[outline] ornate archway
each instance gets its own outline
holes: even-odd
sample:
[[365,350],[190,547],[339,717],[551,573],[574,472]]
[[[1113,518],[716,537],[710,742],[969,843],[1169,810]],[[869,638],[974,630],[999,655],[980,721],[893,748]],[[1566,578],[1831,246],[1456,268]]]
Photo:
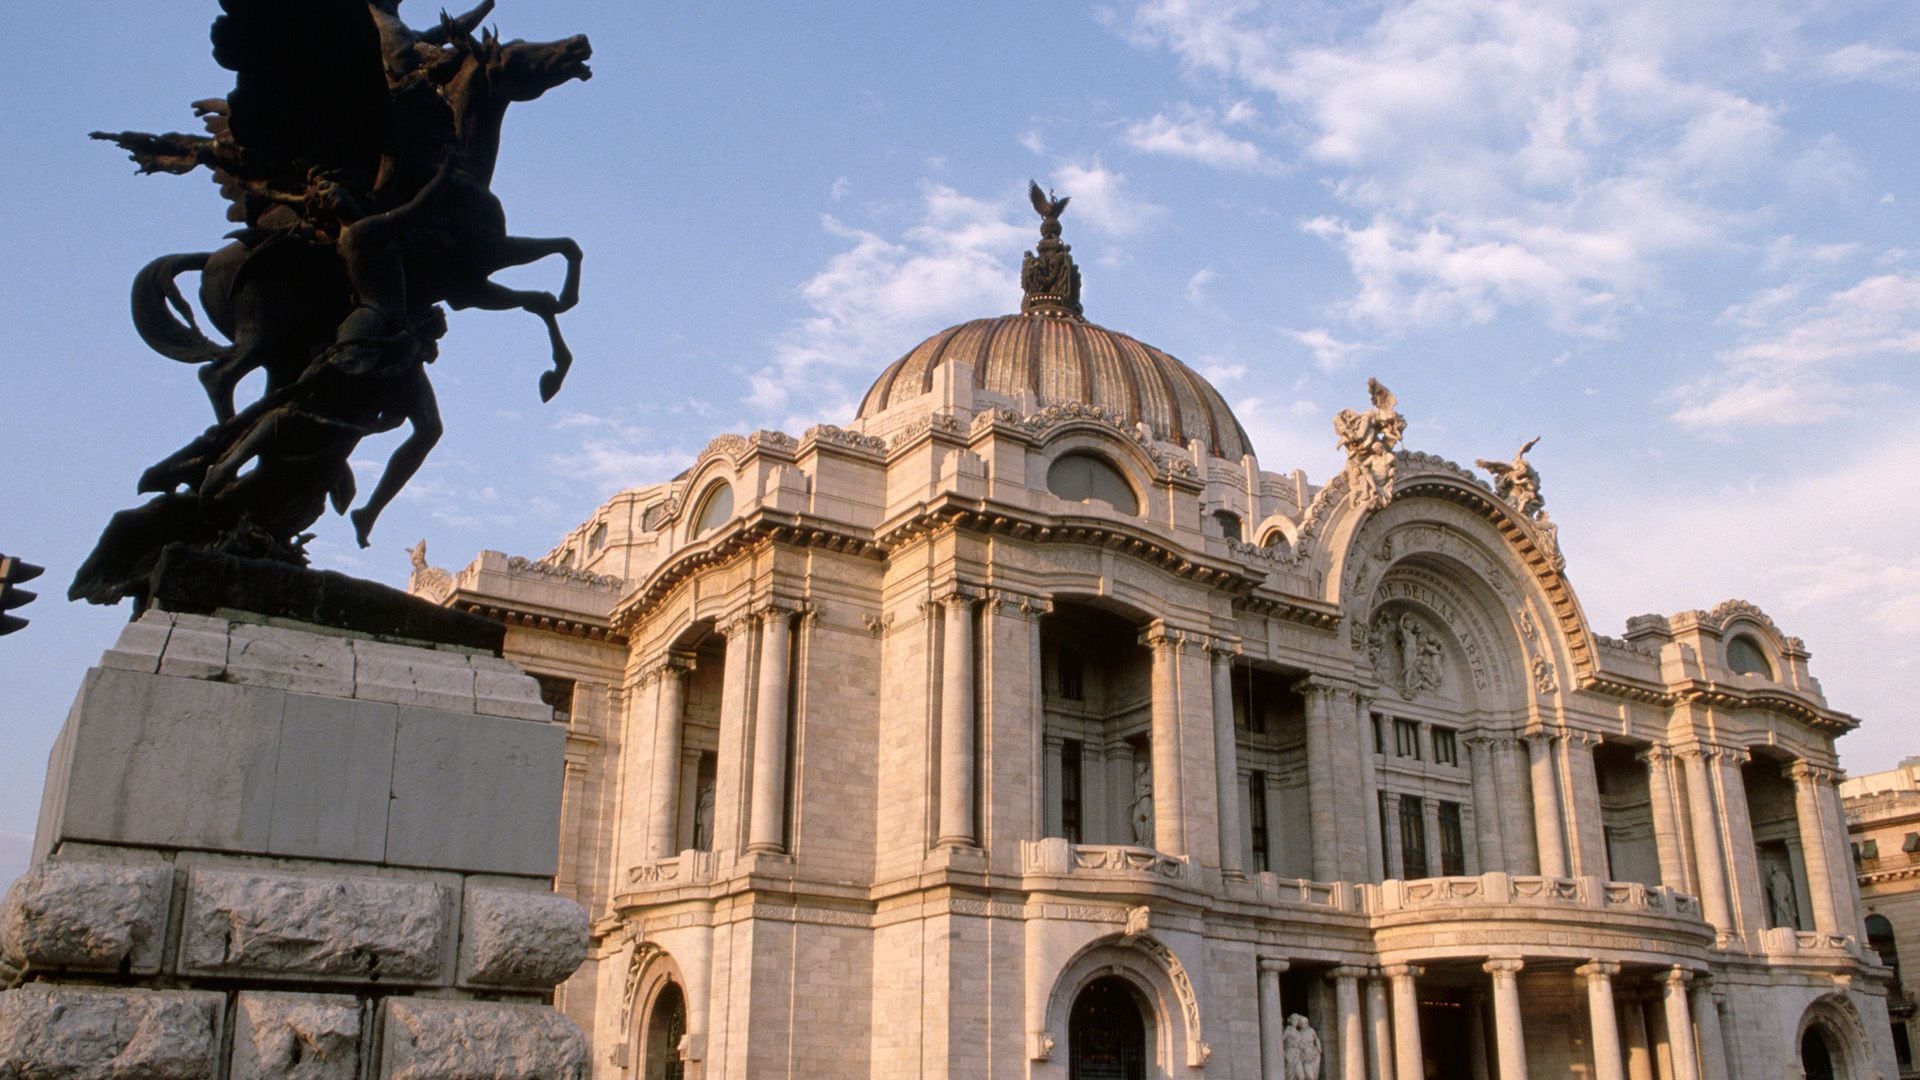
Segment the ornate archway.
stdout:
[[1852,1002],[1843,993],[1829,993],[1814,1001],[1803,1013],[1794,1036],[1793,1051],[1806,1080],[1862,1080],[1876,1075],[1871,1057],[1870,1044],[1864,1023]]
[[1123,978],[1111,975],[1098,978],[1081,990],[1074,1000],[1068,1022],[1069,1080],[1145,1080],[1148,1051],[1146,1028],[1141,1009],[1135,999],[1137,990]]

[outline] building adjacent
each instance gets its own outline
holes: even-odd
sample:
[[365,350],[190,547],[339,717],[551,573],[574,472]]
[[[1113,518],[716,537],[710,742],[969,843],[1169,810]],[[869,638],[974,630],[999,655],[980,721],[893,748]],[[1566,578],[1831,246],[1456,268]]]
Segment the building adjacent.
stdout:
[[927,1077],[1545,1078],[1763,1080],[1896,1075],[1884,969],[1865,951],[1833,742],[1857,722],[1827,706],[1802,645],[1749,603],[1632,619],[1617,638],[1587,625],[1526,453],[1482,463],[1494,480],[1400,445],[1407,425],[1387,387],[1333,420],[1349,464],[1325,483],[1263,469],[1226,400],[1173,356],[1085,319],[1057,204],[1041,200],[1042,241],[1026,258],[1022,312],[945,329],[880,373],[851,424],[717,437],[674,481],[619,492],[537,561],[486,552],[453,574],[416,559],[415,592],[508,622],[507,655],[538,676],[569,730],[558,887],[594,913],[594,951],[558,1001],[592,1035],[595,1078]]
[[1847,779],[1840,785],[1851,842],[1853,863],[1865,913],[1864,926],[1867,944],[1890,969],[1891,981],[1888,1004],[1895,1056],[1902,1078],[1920,1077],[1912,1052],[1915,992],[1899,959],[1899,944],[1920,941],[1920,759],[1906,759],[1897,769]]

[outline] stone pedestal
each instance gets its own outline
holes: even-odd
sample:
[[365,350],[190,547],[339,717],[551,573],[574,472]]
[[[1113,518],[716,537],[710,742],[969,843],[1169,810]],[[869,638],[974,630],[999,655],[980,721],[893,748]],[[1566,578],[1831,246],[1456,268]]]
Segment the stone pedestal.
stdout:
[[565,733],[541,702],[536,682],[499,657],[469,647],[372,640],[309,626],[148,611],[88,673],[51,756],[32,866],[0,905],[0,947],[15,987],[0,995],[0,1075],[182,1077],[584,1077],[587,1047],[578,1029],[548,1005],[552,991],[585,957],[586,912],[553,892]]

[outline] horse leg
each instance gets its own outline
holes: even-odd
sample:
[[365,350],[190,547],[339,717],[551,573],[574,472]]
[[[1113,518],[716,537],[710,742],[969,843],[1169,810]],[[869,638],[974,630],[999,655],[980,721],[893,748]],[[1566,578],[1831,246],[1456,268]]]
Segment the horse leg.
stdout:
[[564,309],[559,299],[548,293],[528,290],[514,290],[493,282],[483,280],[448,296],[447,302],[458,311],[473,308],[496,311],[509,310],[525,310],[541,318],[548,330],[552,352],[553,369],[540,375],[539,386],[542,401],[549,401],[557,394],[570,368],[573,358],[559,328],[557,314]]
[[493,267],[493,271],[528,264],[552,255],[561,255],[566,263],[565,279],[557,298],[556,314],[570,310],[578,301],[583,253],[577,242],[568,237],[540,238],[502,235],[487,244],[484,255],[479,261]]

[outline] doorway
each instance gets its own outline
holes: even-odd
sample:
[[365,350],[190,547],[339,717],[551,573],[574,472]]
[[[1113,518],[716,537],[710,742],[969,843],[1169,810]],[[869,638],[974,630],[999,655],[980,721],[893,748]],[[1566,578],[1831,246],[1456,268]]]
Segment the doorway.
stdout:
[[1088,985],[1075,999],[1069,1018],[1069,1080],[1146,1080],[1146,1027],[1131,988],[1121,978],[1106,976]]

